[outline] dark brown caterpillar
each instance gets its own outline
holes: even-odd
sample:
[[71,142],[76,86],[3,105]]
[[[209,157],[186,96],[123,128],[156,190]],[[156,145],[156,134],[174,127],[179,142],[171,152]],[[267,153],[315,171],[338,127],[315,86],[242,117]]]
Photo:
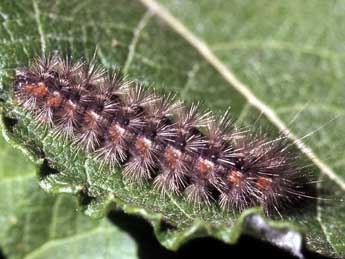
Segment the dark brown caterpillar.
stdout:
[[63,59],[57,56],[52,56],[47,58],[37,58],[30,67],[22,69],[16,73],[13,85],[16,100],[19,106],[32,113],[38,122],[48,125],[55,134],[66,137],[78,147],[92,153],[102,162],[112,167],[117,166],[123,167],[123,177],[133,182],[152,181],[154,188],[158,188],[163,194],[170,192],[184,195],[188,201],[199,206],[207,205],[216,202],[224,209],[242,210],[254,206],[262,206],[267,214],[278,212],[283,208],[293,206],[296,201],[308,196],[306,189],[306,173],[300,163],[298,155],[293,153],[285,138],[270,140],[263,136],[240,131],[234,126],[227,113],[220,117],[207,113],[200,113],[197,104],[188,108],[171,95],[159,96],[144,87],[140,82],[123,80],[118,74],[108,72],[96,65],[82,62],[73,63],[68,59]]

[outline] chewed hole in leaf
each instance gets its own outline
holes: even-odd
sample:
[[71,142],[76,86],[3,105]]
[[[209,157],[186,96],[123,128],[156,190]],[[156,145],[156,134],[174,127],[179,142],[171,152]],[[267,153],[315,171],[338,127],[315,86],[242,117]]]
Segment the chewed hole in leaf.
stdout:
[[162,232],[172,231],[177,230],[176,226],[175,226],[167,221],[163,219],[162,219],[159,226],[159,231]]
[[86,207],[92,203],[96,198],[90,195],[87,187],[85,185],[78,193],[78,199],[81,206]]
[[15,118],[13,118],[5,116],[3,118],[3,122],[5,126],[8,131],[8,132],[13,133],[14,128],[15,126],[18,122],[19,121]]
[[50,175],[58,174],[59,172],[59,171],[51,166],[49,161],[46,159],[45,159],[42,164],[39,170],[39,178],[42,180]]

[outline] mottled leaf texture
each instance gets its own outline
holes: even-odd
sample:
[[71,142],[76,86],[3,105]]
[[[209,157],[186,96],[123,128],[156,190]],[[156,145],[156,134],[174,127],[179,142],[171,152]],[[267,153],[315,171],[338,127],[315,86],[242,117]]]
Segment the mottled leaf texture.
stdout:
[[64,194],[58,196],[45,193],[37,184],[36,169],[33,163],[23,156],[20,152],[9,145],[0,136],[0,246],[7,258],[30,258],[35,259],[42,258],[115,258],[132,259],[137,258],[137,248],[133,239],[126,233],[120,230],[107,219],[93,219],[85,215],[78,208],[75,197]]
[[[52,193],[67,192],[83,196],[83,191],[86,187],[91,197],[83,197],[87,215],[102,216],[111,203],[115,203],[128,213],[140,214],[152,223],[157,237],[163,245],[171,249],[177,249],[184,241],[201,236],[211,236],[233,244],[241,233],[248,233],[276,244],[302,257],[302,237],[307,248],[315,252],[336,257],[345,257],[345,204],[342,199],[345,190],[344,157],[345,99],[344,82],[345,2],[340,0],[329,1],[317,0],[298,1],[203,0],[198,1],[162,0],[158,2],[151,0],[134,1],[122,0],[88,1],[65,0],[55,1],[19,1],[1,0],[0,5],[0,46],[1,98],[7,101],[3,103],[3,125],[5,135],[24,150],[35,161],[40,157],[45,159],[40,171],[40,186]],[[159,92],[175,91],[179,97],[189,103],[197,99],[215,111],[223,111],[231,106],[233,116],[245,125],[280,130],[284,129],[292,139],[303,138],[297,145],[309,161],[311,170],[318,174],[317,194],[321,199],[310,200],[310,205],[280,219],[270,220],[261,216],[259,210],[253,209],[246,211],[241,215],[236,215],[232,212],[223,212],[217,207],[198,209],[188,205],[181,197],[169,196],[164,199],[148,184],[140,186],[123,182],[120,171],[99,170],[99,165],[95,160],[83,153],[76,155],[73,147],[57,139],[53,139],[50,133],[35,124],[30,116],[13,107],[9,92],[11,85],[10,80],[16,67],[26,65],[32,57],[43,52],[50,53],[70,54],[75,58],[84,57],[91,60],[93,54],[102,65],[111,68],[120,68],[130,78],[136,78],[156,87]],[[25,198],[27,210],[37,210],[33,204],[43,203],[42,198],[25,195],[27,181],[31,186],[34,176],[20,176],[15,191]],[[64,195],[54,201],[73,203],[70,210],[65,209],[63,216],[69,215],[74,220],[74,203]],[[39,215],[50,220],[45,224],[50,225],[52,211],[43,212]],[[99,223],[90,234],[105,229]],[[80,229],[65,235],[79,236]],[[12,117],[20,120],[13,129]],[[56,170],[49,169],[49,165],[53,166]],[[18,163],[18,171],[23,170]]]

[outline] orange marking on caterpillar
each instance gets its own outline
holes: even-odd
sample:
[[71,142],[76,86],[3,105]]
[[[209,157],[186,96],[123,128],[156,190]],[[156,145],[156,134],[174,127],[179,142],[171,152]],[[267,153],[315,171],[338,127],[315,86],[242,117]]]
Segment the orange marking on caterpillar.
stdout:
[[135,147],[138,152],[143,158],[147,158],[150,153],[151,148],[152,146],[152,142],[148,139],[144,137],[138,137],[135,142]]
[[239,171],[235,170],[231,170],[231,171],[228,176],[227,179],[230,182],[238,186],[239,185],[240,185],[242,181],[243,181],[245,177],[244,178],[244,174]]
[[177,149],[170,146],[165,150],[164,155],[164,157],[168,164],[171,169],[176,169],[176,167],[178,163],[179,159],[181,159],[182,154],[180,150]]
[[209,160],[201,158],[199,158],[197,162],[196,168],[199,172],[204,174],[209,173],[213,171],[215,166],[214,163]]
[[47,104],[47,106],[51,107],[55,107],[55,108],[60,106],[62,102],[62,99],[60,95],[56,94],[57,95],[49,96],[48,96],[46,104]]
[[119,125],[117,124],[113,125],[112,125],[109,130],[109,135],[112,142],[112,143],[116,144],[120,144],[120,142],[124,135],[126,131],[126,130]]
[[256,186],[261,190],[265,190],[269,189],[270,185],[271,187],[272,182],[273,182],[271,178],[262,176],[261,176],[257,179],[256,184]]
[[43,83],[41,82],[37,84],[29,84],[24,86],[24,91],[36,97],[43,97],[47,95],[48,93],[48,87]]

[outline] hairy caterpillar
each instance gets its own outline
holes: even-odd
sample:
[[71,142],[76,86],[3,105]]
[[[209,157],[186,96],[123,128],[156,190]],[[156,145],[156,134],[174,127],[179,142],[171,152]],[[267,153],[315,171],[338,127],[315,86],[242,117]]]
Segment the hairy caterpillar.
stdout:
[[110,73],[93,63],[76,62],[56,56],[51,56],[46,58],[37,58],[31,66],[17,71],[13,84],[15,98],[18,105],[34,115],[38,123],[47,125],[57,135],[70,140],[77,147],[93,154],[99,161],[108,165],[110,169],[116,166],[122,167],[123,177],[129,181],[135,182],[152,181],[152,187],[160,190],[163,195],[169,192],[184,196],[189,202],[198,206],[206,206],[212,203],[218,203],[221,208],[240,211],[251,206],[262,206],[266,214],[277,213],[308,196],[307,186],[307,175],[299,160],[299,156],[292,151],[285,138],[270,140],[265,136],[238,130],[231,120],[227,111],[223,116],[217,116],[209,112],[200,112],[197,104],[188,107],[171,95],[160,96],[144,87],[142,83],[135,81],[126,81],[117,73]]

